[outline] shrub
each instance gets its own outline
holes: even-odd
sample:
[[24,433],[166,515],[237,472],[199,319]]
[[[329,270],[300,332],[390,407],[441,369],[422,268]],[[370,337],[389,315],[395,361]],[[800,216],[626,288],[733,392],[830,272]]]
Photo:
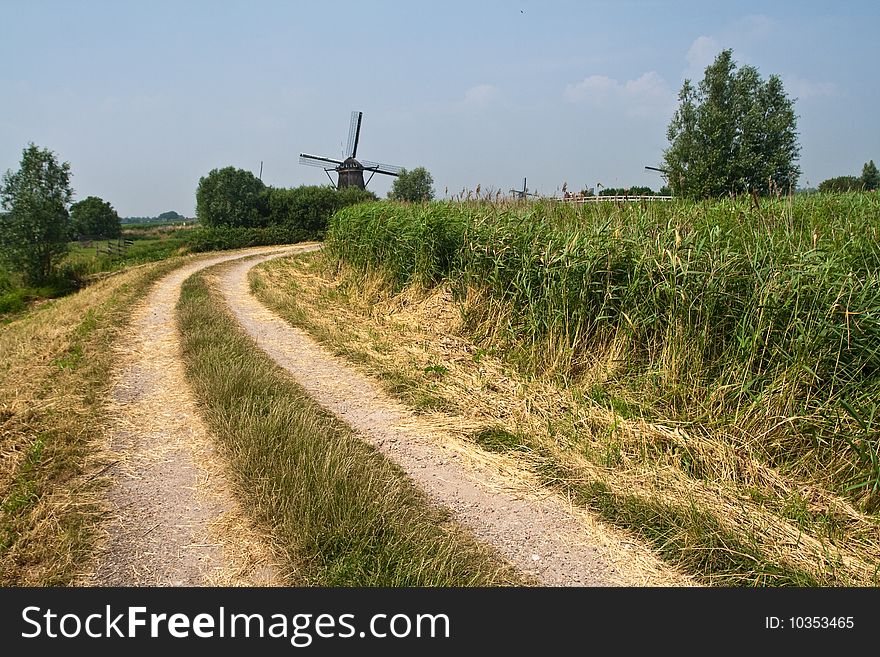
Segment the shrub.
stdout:
[[343,207],[368,200],[375,200],[375,195],[368,191],[357,188],[346,188],[340,191],[328,186],[302,186],[294,188],[270,188],[268,193],[269,217],[269,224],[283,226],[289,230],[301,229],[314,239],[322,239],[326,231],[329,218],[335,212]]

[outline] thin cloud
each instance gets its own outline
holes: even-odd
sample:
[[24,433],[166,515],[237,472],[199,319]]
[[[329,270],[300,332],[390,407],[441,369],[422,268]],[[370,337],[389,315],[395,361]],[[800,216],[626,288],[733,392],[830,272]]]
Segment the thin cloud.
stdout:
[[772,18],[762,14],[753,14],[745,17],[736,23],[732,30],[734,34],[739,34],[752,39],[762,39],[770,37],[774,32],[776,24]]
[[478,84],[468,89],[465,94],[464,99],[457,104],[465,108],[477,108],[481,109],[487,107],[499,98],[500,94],[499,89],[493,85],[489,84]]
[[480,83],[467,88],[462,96],[455,98],[429,102],[423,105],[425,111],[439,115],[455,115],[481,113],[503,101],[503,95],[497,86],[487,83]]
[[794,75],[784,76],[784,86],[788,95],[801,100],[815,98],[832,98],[839,95],[839,91],[837,86],[834,82],[820,81],[815,81],[799,77]]
[[637,79],[621,82],[609,77],[600,75],[591,75],[576,83],[567,84],[563,96],[570,102],[589,105],[593,107],[620,109],[630,116],[636,117],[651,116],[659,111],[666,112],[675,102],[675,94],[661,77],[654,70],[645,73]]
[[707,66],[711,64],[722,49],[720,45],[713,37],[707,36],[699,36],[693,42],[687,52],[685,57],[687,66],[681,77],[693,80],[697,80],[701,79]]

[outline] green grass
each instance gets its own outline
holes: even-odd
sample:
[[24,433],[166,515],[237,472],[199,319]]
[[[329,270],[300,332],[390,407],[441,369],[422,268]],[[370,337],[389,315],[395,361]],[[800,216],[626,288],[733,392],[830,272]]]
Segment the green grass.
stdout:
[[[78,272],[89,274],[118,270],[128,266],[161,260],[188,252],[191,238],[195,228],[164,228],[151,227],[140,229],[136,228],[124,230],[122,239],[98,240],[87,246],[78,242],[71,242],[66,264]],[[112,253],[107,253],[110,246],[115,246]],[[131,244],[126,245],[123,240],[130,240]]]
[[488,451],[499,452],[519,451],[527,448],[527,440],[522,436],[513,433],[501,427],[487,427],[474,432],[471,436],[472,440]]
[[210,289],[202,272],[186,280],[177,310],[187,374],[203,407],[205,416],[230,461],[245,508],[269,529],[278,549],[289,556],[289,570],[298,574],[299,583],[330,586],[459,586],[516,584],[521,582],[496,556],[470,538],[416,489],[400,469],[353,434],[349,427],[319,407],[298,384],[256,347],[231,318],[216,293]]
[[[454,319],[430,327],[431,317],[451,317],[449,311],[437,312],[436,300],[448,295],[431,293],[423,315],[401,317],[424,298],[418,288],[391,295],[372,277],[359,277],[320,253],[266,262],[253,270],[250,283],[258,298],[289,321],[305,328],[330,348],[379,378],[389,392],[414,409],[429,392],[443,411],[484,425],[460,437],[513,461],[518,469],[531,472],[566,500],[588,508],[608,522],[642,538],[664,560],[706,584],[733,586],[807,586],[875,585],[873,566],[877,553],[877,523],[828,493],[820,483],[776,469],[754,458],[747,445],[729,445],[736,436],[710,430],[695,423],[645,424],[643,409],[612,395],[613,380],[584,387],[551,385],[514,372],[491,355],[492,348],[479,349],[458,337],[458,350],[445,339],[456,332]],[[376,344],[390,345],[390,349],[375,349]],[[870,414],[862,420],[871,428]],[[413,361],[413,347],[421,357]],[[860,565],[849,566],[853,556]]]
[[[376,203],[345,208],[332,218],[327,241],[333,257],[360,272],[384,274],[395,286],[449,284],[465,317],[467,330],[482,348],[494,349],[524,372],[582,387],[624,416],[694,423],[744,436],[761,459],[775,466],[818,480],[870,510],[880,506],[880,426],[865,422],[880,395],[880,197],[871,193],[764,199],[759,209],[744,201],[567,205],[553,202],[512,204],[438,202],[418,205]],[[614,367],[598,366],[606,354],[614,354]]]

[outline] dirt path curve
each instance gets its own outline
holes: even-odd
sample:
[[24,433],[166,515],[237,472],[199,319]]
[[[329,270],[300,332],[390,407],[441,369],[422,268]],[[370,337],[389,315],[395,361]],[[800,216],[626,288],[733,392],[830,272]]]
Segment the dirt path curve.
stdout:
[[331,355],[304,332],[289,325],[250,295],[247,279],[248,270],[268,257],[228,264],[220,273],[222,293],[241,325],[270,356],[290,373],[320,404],[352,426],[364,438],[397,463],[437,502],[450,509],[457,520],[471,529],[478,538],[493,545],[520,570],[533,576],[544,586],[661,585],[687,585],[691,583],[661,565],[647,550],[612,535],[584,512],[572,508],[554,497],[529,494],[489,468],[469,466],[464,453],[456,448],[454,439],[425,428],[424,422],[381,390],[378,384]]
[[210,437],[198,414],[195,401],[186,382],[175,319],[175,309],[184,279],[202,268],[248,255],[287,252],[290,248],[266,247],[203,259],[180,268],[163,278],[133,314],[130,333],[117,348],[120,365],[113,383],[108,415],[114,418],[106,447],[116,462],[108,473],[116,480],[109,493],[111,519],[106,528],[106,536],[92,572],[85,574],[81,584],[104,586],[269,586],[281,583],[263,541],[248,524],[234,500],[221,461],[214,452]]

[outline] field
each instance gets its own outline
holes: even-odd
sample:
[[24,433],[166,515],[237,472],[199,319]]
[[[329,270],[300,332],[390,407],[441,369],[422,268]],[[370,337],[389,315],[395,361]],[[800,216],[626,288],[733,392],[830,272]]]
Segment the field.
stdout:
[[855,194],[772,200],[657,204],[598,204],[579,208],[558,204],[435,203],[424,205],[368,204],[345,209],[333,217],[328,237],[329,254],[262,266],[253,284],[263,300],[343,354],[385,379],[388,389],[427,412],[469,417],[477,427],[470,440],[522,464],[549,488],[648,541],[668,561],[714,585],[819,585],[876,584],[880,545],[877,516],[880,499],[880,434],[876,422],[880,383],[880,202],[875,195]]
[[196,228],[193,224],[188,226],[178,223],[168,224],[135,224],[123,225],[122,239],[98,240],[85,244],[78,242],[71,242],[68,263],[77,270],[92,273],[117,270],[131,265],[160,260],[187,252],[189,237]]
[[163,260],[189,252],[189,240],[195,227],[178,224],[123,225],[123,237],[118,239],[83,242],[73,241],[68,244],[69,252],[58,264],[57,270],[52,278],[39,287],[26,286],[0,265],[0,321],[9,321],[23,312],[30,306],[69,294],[108,272],[118,272],[130,266]]

